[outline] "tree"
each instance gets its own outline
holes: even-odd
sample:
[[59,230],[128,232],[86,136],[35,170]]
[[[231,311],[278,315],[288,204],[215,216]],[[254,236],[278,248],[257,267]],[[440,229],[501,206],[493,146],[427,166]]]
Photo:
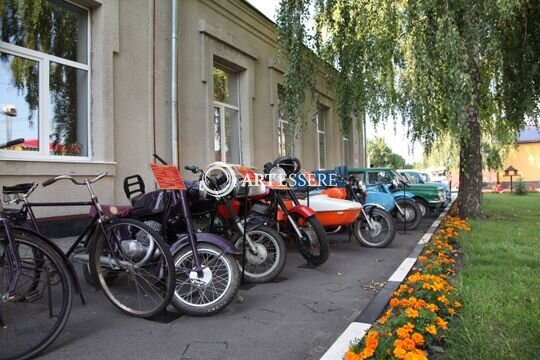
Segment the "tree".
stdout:
[[[338,112],[346,127],[352,117],[362,120],[367,113],[376,120],[398,112],[408,127],[412,140],[420,140],[429,151],[436,140],[446,136],[459,151],[460,189],[458,200],[460,215],[467,217],[478,217],[482,215],[481,197],[482,175],[482,133],[488,134],[502,144],[516,138],[518,132],[527,122],[539,124],[540,103],[540,5],[537,1],[523,0],[457,0],[451,1],[429,0],[358,0],[282,0],[278,14],[278,40],[288,45],[283,47],[285,54],[290,54],[307,44],[325,60],[339,69],[340,77],[337,86]],[[316,29],[314,37],[288,37],[288,30],[306,25],[300,21],[311,3],[315,9]],[[295,82],[295,73],[287,70],[286,81]]]
[[376,138],[368,142],[369,163],[373,167],[389,167],[397,169],[401,169],[406,168],[411,166],[406,163],[404,158],[398,154],[392,152],[391,148],[385,143],[384,139],[380,137],[376,137]]

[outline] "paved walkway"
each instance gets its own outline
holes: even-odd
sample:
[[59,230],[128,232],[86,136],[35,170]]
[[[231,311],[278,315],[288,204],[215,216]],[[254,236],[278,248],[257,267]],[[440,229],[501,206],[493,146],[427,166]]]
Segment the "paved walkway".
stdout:
[[340,234],[331,236],[331,256],[327,263],[315,269],[305,267],[305,262],[295,249],[290,249],[286,266],[277,282],[252,286],[244,286],[239,293],[239,299],[222,312],[211,317],[199,318],[178,315],[171,309],[172,315],[161,322],[131,318],[118,312],[106,299],[103,294],[84,284],[84,290],[88,304],[84,306],[76,298],[69,322],[61,335],[42,358],[47,359],[203,359],[207,360],[246,359],[268,360],[291,359],[319,359],[332,344],[338,336],[372,299],[383,284],[409,253],[436,217],[423,221],[418,230],[402,234],[398,232],[394,241],[389,248],[381,249],[362,248],[354,239],[349,243],[347,236]]

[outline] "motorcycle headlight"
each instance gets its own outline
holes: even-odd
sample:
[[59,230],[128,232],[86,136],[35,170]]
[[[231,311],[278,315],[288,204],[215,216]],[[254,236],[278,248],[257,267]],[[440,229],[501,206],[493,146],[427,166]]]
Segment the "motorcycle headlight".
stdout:
[[397,188],[399,188],[400,184],[399,180],[397,179],[393,179],[392,182],[393,186]]
[[361,191],[366,192],[367,192],[367,188],[364,182],[363,181],[359,181],[358,183],[358,187],[359,187]]
[[445,192],[443,190],[439,190],[438,193],[438,195],[441,200],[445,200],[446,196],[445,197]]

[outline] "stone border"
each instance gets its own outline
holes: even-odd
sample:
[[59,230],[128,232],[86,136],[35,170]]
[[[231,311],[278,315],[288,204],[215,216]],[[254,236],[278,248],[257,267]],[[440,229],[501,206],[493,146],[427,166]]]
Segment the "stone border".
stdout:
[[349,325],[319,360],[334,360],[343,358],[350,346],[351,342],[362,339],[372,325],[379,317],[382,312],[387,305],[393,292],[397,290],[416,262],[418,257],[421,253],[425,244],[429,242],[431,238],[440,225],[442,220],[456,199],[453,198],[436,220],[432,224],[408,256],[388,279],[385,285],[381,290],[362,311],[358,317],[352,322]]

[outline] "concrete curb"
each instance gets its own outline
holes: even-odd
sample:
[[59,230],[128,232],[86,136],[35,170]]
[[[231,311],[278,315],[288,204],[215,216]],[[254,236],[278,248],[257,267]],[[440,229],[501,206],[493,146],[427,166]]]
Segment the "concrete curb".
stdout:
[[451,206],[456,201],[454,197],[447,206],[422,237],[406,259],[405,258],[401,264],[389,278],[384,287],[372,300],[368,305],[360,314],[343,332],[319,360],[331,360],[342,359],[349,348],[351,342],[362,339],[373,324],[377,320],[389,301],[392,293],[397,290],[401,283],[406,277],[416,262],[418,257],[423,249],[424,245],[430,241],[434,233],[440,225],[442,220],[446,215]]

